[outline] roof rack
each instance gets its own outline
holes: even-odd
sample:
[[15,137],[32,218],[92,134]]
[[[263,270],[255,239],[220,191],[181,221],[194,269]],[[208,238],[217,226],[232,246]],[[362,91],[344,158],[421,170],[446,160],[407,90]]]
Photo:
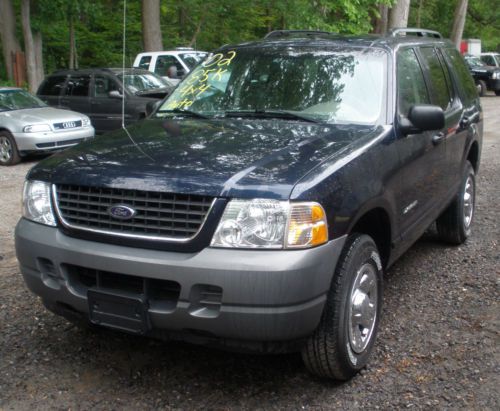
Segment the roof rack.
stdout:
[[283,37],[294,37],[302,35],[306,36],[329,35],[334,34],[329,32],[316,30],[276,30],[268,33],[264,38],[265,39]]
[[393,28],[388,31],[387,34],[388,37],[393,37],[407,35],[411,35],[421,37],[443,38],[443,36],[437,31],[430,30],[418,28]]

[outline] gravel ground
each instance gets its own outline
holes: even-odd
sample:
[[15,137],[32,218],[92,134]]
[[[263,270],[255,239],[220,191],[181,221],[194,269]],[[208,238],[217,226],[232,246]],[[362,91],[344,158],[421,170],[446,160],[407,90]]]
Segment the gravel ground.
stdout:
[[21,409],[195,409],[377,409],[400,408],[449,409],[499,409],[499,314],[500,258],[499,254],[500,152],[500,97],[484,97],[485,129],[482,164],[478,181],[478,204],[473,236],[461,247],[446,247],[436,241],[432,228],[387,273],[384,311],[376,350],[368,368],[350,382],[341,384],[317,379],[307,374],[298,355],[256,356],[227,353],[179,343],[167,343],[105,331],[96,332],[81,330],[45,310],[39,300],[26,289],[18,269],[14,251],[13,234],[20,210],[20,198],[23,179],[34,160],[0,171],[0,410]]

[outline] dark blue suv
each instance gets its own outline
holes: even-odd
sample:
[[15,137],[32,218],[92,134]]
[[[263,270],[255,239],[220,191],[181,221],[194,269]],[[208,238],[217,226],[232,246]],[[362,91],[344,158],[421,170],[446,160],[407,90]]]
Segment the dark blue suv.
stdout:
[[347,380],[366,364],[373,348],[381,313],[383,273],[435,220],[442,240],[459,245],[470,235],[474,213],[475,175],[479,167],[483,127],[481,106],[475,85],[457,49],[434,32],[406,29],[381,37],[346,37],[320,32],[296,31],[273,32],[261,41],[221,47],[190,73],[148,119],[46,159],[29,171],[25,187],[23,217],[16,228],[16,247],[21,270],[28,287],[41,297],[47,308],[70,319],[139,334],[262,352],[300,350],[308,370],[321,376]]

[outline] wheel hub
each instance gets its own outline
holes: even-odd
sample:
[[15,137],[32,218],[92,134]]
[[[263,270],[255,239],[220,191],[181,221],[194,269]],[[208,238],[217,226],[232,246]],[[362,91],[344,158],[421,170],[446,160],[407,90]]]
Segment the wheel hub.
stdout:
[[378,296],[376,271],[372,264],[366,263],[358,270],[351,292],[349,303],[349,340],[352,350],[358,354],[365,350],[371,339],[375,325],[377,313]]
[[471,224],[474,210],[474,184],[473,180],[471,176],[469,176],[466,181],[463,199],[463,218],[465,230],[469,228]]
[[12,153],[12,147],[9,140],[5,137],[4,136],[0,136],[0,159],[2,162],[6,162],[10,160]]

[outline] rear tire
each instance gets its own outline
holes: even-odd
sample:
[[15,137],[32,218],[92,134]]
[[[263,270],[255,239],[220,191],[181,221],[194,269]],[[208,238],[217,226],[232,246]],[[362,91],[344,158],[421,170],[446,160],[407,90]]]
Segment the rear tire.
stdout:
[[0,131],[0,166],[9,166],[14,165],[20,162],[20,155],[15,140],[11,134],[7,131]]
[[454,245],[461,245],[470,236],[472,223],[475,209],[475,192],[476,190],[474,169],[469,161],[467,161],[462,177],[462,181],[460,185],[459,190],[452,202],[436,221],[439,235],[442,240]]
[[486,96],[487,88],[486,82],[482,80],[478,80],[476,84],[479,96],[482,97]]
[[352,234],[348,238],[338,262],[319,326],[308,340],[302,350],[302,357],[307,368],[313,375],[340,380],[347,380],[352,377],[367,364],[375,341],[381,311],[383,271],[377,247],[371,237],[363,234]]

